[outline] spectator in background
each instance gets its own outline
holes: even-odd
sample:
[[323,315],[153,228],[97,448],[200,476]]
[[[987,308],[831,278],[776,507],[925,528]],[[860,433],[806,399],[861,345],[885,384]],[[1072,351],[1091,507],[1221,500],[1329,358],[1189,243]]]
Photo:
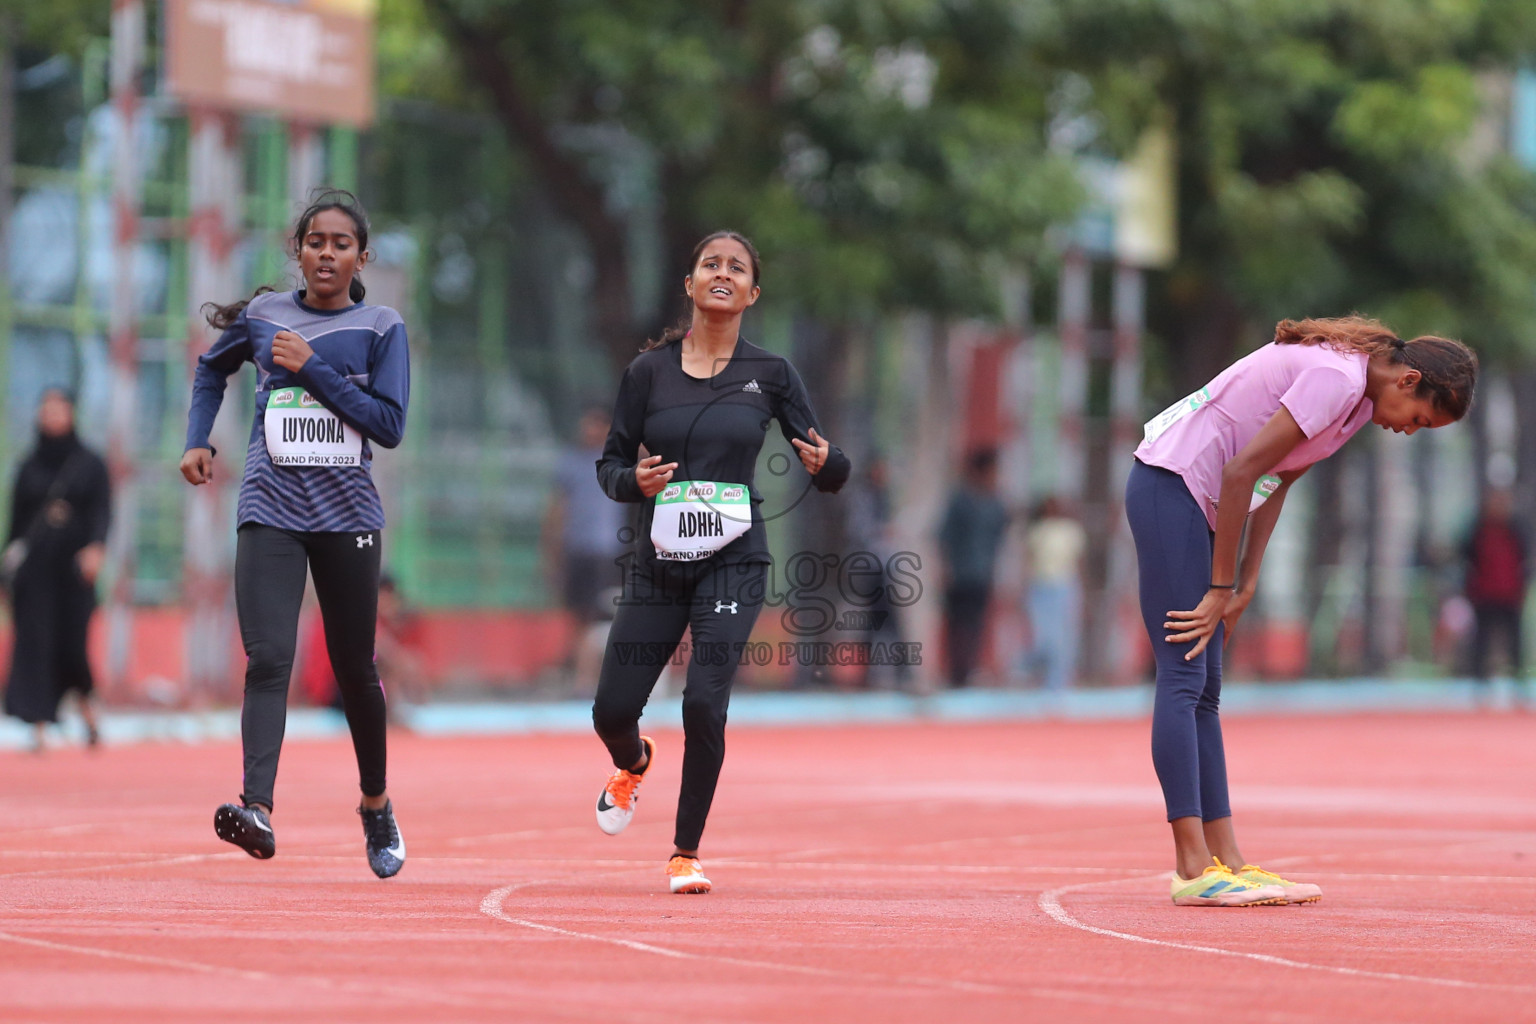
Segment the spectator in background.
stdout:
[[[870,459],[864,473],[853,481],[847,501],[847,526],[853,552],[868,553],[878,564],[878,579],[861,583],[854,608],[865,619],[861,642],[873,649],[877,644],[898,645],[904,641],[899,603],[893,596],[892,563],[899,550],[893,527],[887,465],[882,455],[875,454]],[[890,688],[906,686],[911,669],[905,662],[893,665],[879,663],[883,659],[862,666],[860,686]]]
[[1087,542],[1086,532],[1078,520],[1067,513],[1061,500],[1053,496],[1044,499],[1035,512],[1024,538],[1027,586],[1027,610],[1031,628],[1030,668],[1043,672],[1043,686],[1057,693],[1070,687],[1075,680],[1080,639],[1081,601],[1081,565]]
[[1475,623],[1472,642],[1472,676],[1485,685],[1489,679],[1490,655],[1497,644],[1502,641],[1512,676],[1524,684],[1521,622],[1528,578],[1528,542],[1523,528],[1513,517],[1513,500],[1508,490],[1495,489],[1485,495],[1482,509],[1463,550],[1467,567],[1465,591],[1473,610]]
[[628,507],[610,500],[596,480],[593,467],[601,458],[611,419],[603,406],[587,407],[578,424],[577,441],[560,452],[556,467],[554,487],[544,521],[543,548],[547,580],[560,591],[563,606],[574,621],[573,641],[565,663],[576,680],[596,680],[603,637],[595,645],[585,642],[594,625],[612,620],[614,610],[612,600],[622,581],[618,561],[627,547],[621,536],[627,523]]
[[10,530],[0,567],[10,592],[14,633],[10,676],[4,699],[5,712],[34,726],[34,750],[44,749],[46,724],[57,721],[60,702],[67,691],[76,693],[90,746],[98,743],[98,729],[90,698],[94,684],[87,654],[87,627],[96,606],[95,583],[104,560],[104,547],[110,520],[110,480],[105,462],[81,443],[75,434],[75,407],[72,395],[56,387],[43,393],[37,414],[38,438],[34,449],[19,468],[13,490]]
[[942,520],[938,537],[945,568],[944,607],[946,660],[950,687],[965,686],[979,659],[984,642],[997,556],[1008,524],[1009,514],[996,492],[996,451],[988,447],[970,452],[960,486],[951,495]]

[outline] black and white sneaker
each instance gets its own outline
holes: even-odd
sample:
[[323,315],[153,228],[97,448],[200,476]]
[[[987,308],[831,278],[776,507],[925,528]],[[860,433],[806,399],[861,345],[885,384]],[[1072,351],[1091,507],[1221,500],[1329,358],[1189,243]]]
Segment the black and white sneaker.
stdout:
[[269,859],[275,855],[275,839],[268,815],[260,809],[240,804],[226,803],[217,809],[214,821],[216,835],[222,840],[238,846],[256,859]]
[[379,878],[393,877],[401,868],[406,858],[406,847],[393,814],[391,802],[387,802],[383,809],[373,810],[359,807],[358,812],[362,819],[369,865]]

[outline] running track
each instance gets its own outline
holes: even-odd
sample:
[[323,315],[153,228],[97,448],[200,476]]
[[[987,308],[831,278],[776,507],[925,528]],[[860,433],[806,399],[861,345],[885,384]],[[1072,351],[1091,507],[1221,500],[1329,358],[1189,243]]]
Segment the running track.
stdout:
[[659,758],[630,831],[614,839],[597,832],[590,809],[606,770],[598,741],[577,735],[456,739],[392,736],[392,791],[410,852],[404,873],[390,882],[374,880],[363,861],[349,748],[337,740],[289,743],[278,782],[278,859],[259,864],[213,839],[211,811],[237,791],[238,746],[222,743],[0,754],[0,1020],[11,1022],[407,1021],[763,1022],[1275,1021],[1536,1021],[1536,717],[1515,714],[1236,718],[1226,725],[1240,835],[1249,856],[1326,887],[1318,906],[1222,910],[1174,909],[1167,899],[1168,846],[1142,722],[735,729],[704,852],[715,894],[673,898],[663,888],[682,739],[661,731]]

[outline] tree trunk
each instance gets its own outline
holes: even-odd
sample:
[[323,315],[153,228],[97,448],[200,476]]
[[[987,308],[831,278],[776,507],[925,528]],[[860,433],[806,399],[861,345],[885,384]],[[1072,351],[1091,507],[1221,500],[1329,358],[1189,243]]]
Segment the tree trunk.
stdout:
[[1173,112],[1177,151],[1175,190],[1178,211],[1178,259],[1169,276],[1171,322],[1165,332],[1173,358],[1172,376],[1180,396],[1197,390],[1224,369],[1236,356],[1246,323],[1241,306],[1221,278],[1226,256],[1225,239],[1209,228],[1207,217],[1190,216],[1197,211],[1211,211],[1215,202],[1209,166],[1210,143],[1206,136],[1205,83],[1192,72],[1176,75],[1169,85],[1167,103]]
[[556,143],[551,124],[534,107],[497,45],[498,35],[464,19],[448,0],[426,0],[427,7],[437,15],[463,59],[467,70],[489,93],[493,108],[511,143],[524,154],[557,210],[583,235],[593,267],[592,314],[596,333],[611,356],[621,365],[630,361],[640,342],[630,273],[626,223],[608,211],[605,188]]
[[1178,385],[1176,391],[1180,395],[1194,392],[1214,378],[1237,357],[1239,341],[1245,332],[1247,322],[1236,300],[1216,280],[1209,280],[1196,296],[1186,302],[1173,304],[1174,316],[1169,335],[1169,351],[1173,357],[1172,376]]

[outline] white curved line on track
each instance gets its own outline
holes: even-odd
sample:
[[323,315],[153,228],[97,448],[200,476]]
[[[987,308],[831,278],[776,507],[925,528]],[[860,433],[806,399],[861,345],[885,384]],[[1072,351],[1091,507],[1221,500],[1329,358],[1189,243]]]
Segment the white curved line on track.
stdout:
[[892,978],[878,975],[688,951],[627,939],[576,931],[511,916],[504,909],[505,898],[515,891],[554,880],[543,880],[539,882],[513,884],[494,890],[482,900],[480,907],[482,913],[494,919],[525,928],[565,937],[597,942],[679,960],[699,961],[836,979],[863,981],[882,985],[903,984],[924,987],[954,988],[962,991],[1001,995],[1009,990],[996,986],[946,979]]
[[[1155,875],[1082,883],[1061,887],[1043,892],[1037,900],[1041,910],[1060,924],[1084,932],[1152,946],[1247,959],[1268,964],[1375,980],[1418,983],[1460,989],[1523,992],[1536,992],[1536,986],[1476,982],[1406,974],[1307,962],[1272,955],[1148,937],[1088,924],[1077,919],[1064,909],[1060,901],[1062,894],[1098,886],[1150,881],[1166,881],[1169,875],[1164,872]],[[1275,913],[1276,908],[1246,908],[1250,914]]]
[[826,978],[839,981],[871,984],[885,989],[904,987],[960,991],[979,994],[1023,996],[1165,1013],[1172,1011],[1196,1012],[1198,1007],[1111,996],[1098,993],[1036,987],[1007,987],[947,979],[885,976],[856,971],[839,970],[686,951],[637,941],[571,930],[511,916],[504,909],[505,898],[515,891],[566,879],[541,879],[507,886],[492,891],[482,900],[480,911],[492,919],[548,934],[611,945],[672,959],[723,964]]

